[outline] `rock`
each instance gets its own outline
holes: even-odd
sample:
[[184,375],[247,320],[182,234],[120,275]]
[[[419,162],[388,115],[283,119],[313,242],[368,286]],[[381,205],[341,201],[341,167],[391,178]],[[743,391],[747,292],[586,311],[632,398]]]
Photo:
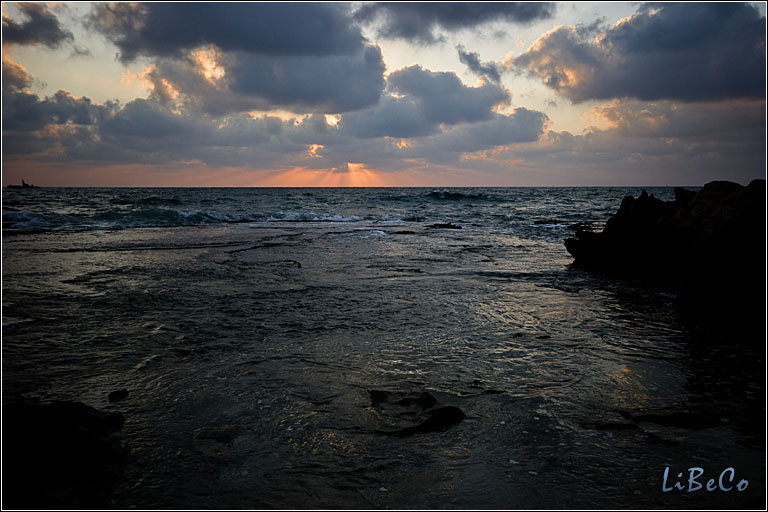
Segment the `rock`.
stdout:
[[480,380],[476,379],[467,387],[474,389],[479,389],[482,393],[487,394],[502,394],[506,391],[496,389],[486,388],[486,384]]
[[462,229],[462,227],[461,226],[450,223],[435,223],[437,224],[432,224],[427,226],[427,228],[432,229]]
[[535,220],[534,225],[546,225],[565,226],[569,229],[575,231],[595,231],[604,225],[603,223],[596,221],[575,221],[569,220],[547,219]]
[[389,399],[390,393],[386,391],[378,390],[369,390],[369,394],[371,399],[371,406],[375,408],[379,406],[383,402],[387,401]]
[[419,396],[415,398],[411,397],[406,397],[399,400],[395,402],[395,404],[408,407],[409,406],[417,406],[424,410],[428,409],[434,406],[438,402],[433,396],[426,392],[422,392]]
[[129,449],[115,434],[122,429],[125,419],[121,414],[102,412],[82,403],[65,401],[40,402],[22,399],[3,405],[3,506],[9,508],[65,509],[70,508],[107,508],[111,506],[110,495],[122,478],[122,470],[127,461]]
[[211,440],[222,444],[231,445],[236,438],[248,432],[249,431],[248,427],[241,425],[227,425],[219,427],[203,427],[196,430],[194,434],[195,439],[200,440]]
[[432,432],[443,431],[452,426],[459,423],[466,416],[458,407],[452,406],[443,406],[430,411],[427,419],[415,425],[393,430],[378,430],[377,433],[394,436],[404,437],[416,434],[423,434]]
[[728,319],[751,330],[764,329],[765,307],[765,180],[757,179],[746,186],[724,181],[710,182],[697,192],[675,188],[675,201],[664,202],[644,192],[637,198],[630,196],[624,198],[617,213],[607,221],[602,232],[577,231],[575,237],[566,239],[565,246],[574,258],[574,266],[675,287],[679,293],[679,305],[686,314],[694,314],[707,321]]
[[122,390],[117,390],[109,393],[108,400],[110,403],[120,401],[125,399],[128,397],[129,393],[127,389],[120,389]]
[[371,406],[376,409],[379,417],[385,421],[386,428],[378,429],[374,432],[385,435],[405,437],[417,434],[422,434],[444,430],[460,422],[466,416],[458,407],[447,405],[441,405],[435,397],[426,391],[407,392],[376,390],[370,390]]

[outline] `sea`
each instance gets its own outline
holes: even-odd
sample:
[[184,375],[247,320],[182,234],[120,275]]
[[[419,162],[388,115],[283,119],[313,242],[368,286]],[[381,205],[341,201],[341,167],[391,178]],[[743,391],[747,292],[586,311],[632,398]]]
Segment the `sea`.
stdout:
[[[765,340],[737,338],[678,315],[675,289],[592,273],[575,266],[563,243],[578,222],[599,230],[627,196],[646,191],[665,201],[675,198],[673,188],[52,188],[2,189],[2,396],[77,401],[126,416],[121,436],[132,450],[122,483],[112,495],[115,509],[422,509],[763,508],[765,504]],[[462,420],[438,428],[415,430],[436,406],[460,408]],[[126,399],[109,402],[109,392],[128,389]]]

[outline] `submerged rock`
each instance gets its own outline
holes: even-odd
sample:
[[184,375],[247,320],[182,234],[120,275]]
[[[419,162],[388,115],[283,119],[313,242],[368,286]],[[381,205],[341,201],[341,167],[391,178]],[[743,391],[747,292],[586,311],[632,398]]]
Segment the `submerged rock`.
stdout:
[[108,402],[115,402],[123,400],[128,398],[129,393],[127,389],[121,389],[109,393],[108,398]]
[[416,406],[421,407],[422,411],[430,408],[437,404],[437,399],[427,392],[422,392],[419,396],[415,398],[411,397],[405,397],[395,402],[395,404],[408,407],[409,406]]
[[442,431],[458,423],[465,418],[465,414],[458,407],[447,405],[441,405],[435,397],[428,392],[406,392],[375,390],[370,390],[371,405],[385,421],[388,425],[384,428],[375,430],[377,434],[404,437],[414,435]]
[[740,327],[748,324],[753,328],[764,328],[765,308],[765,207],[766,181],[758,178],[746,186],[724,181],[710,182],[697,192],[679,188],[675,190],[675,201],[664,202],[643,191],[639,197],[625,196],[617,213],[608,220],[602,232],[577,231],[576,236],[565,240],[565,247],[575,259],[574,265],[588,269],[675,286],[679,290],[680,304],[686,312],[713,319],[728,320]]
[[52,509],[75,508],[103,508],[111,506],[110,495],[122,478],[122,473],[129,451],[127,446],[114,435],[122,429],[125,419],[121,414],[103,412],[81,403],[68,401],[36,402],[23,399],[3,405],[3,506],[9,508],[29,508]]
[[427,228],[432,229],[462,229],[462,227],[458,225],[451,223],[435,223],[437,224],[432,224],[427,226]]
[[235,439],[240,436],[249,431],[248,427],[241,425],[227,425],[219,427],[203,427],[196,430],[193,437],[198,440],[212,440],[224,444],[232,444]]
[[464,413],[458,407],[452,406],[445,406],[433,409],[428,412],[428,417],[415,425],[405,427],[391,430],[377,430],[378,434],[404,437],[416,434],[423,434],[433,432],[443,431],[456,424],[466,417]]

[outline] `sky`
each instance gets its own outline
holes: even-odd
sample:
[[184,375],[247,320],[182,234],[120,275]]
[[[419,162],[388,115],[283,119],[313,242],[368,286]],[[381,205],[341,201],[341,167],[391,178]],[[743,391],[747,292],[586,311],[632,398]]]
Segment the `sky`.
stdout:
[[766,3],[459,2],[445,3],[306,2],[170,3],[2,2],[2,184],[26,182],[44,186],[692,186],[722,179],[743,183],[766,176]]

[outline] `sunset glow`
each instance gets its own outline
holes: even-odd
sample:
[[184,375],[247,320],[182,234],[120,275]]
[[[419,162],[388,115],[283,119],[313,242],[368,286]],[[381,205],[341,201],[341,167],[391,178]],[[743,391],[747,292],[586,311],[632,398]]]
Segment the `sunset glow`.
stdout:
[[381,187],[404,186],[425,186],[406,172],[396,173],[384,173],[365,168],[364,164],[348,163],[346,170],[338,170],[298,168],[280,173],[258,183],[258,186],[279,187]]

